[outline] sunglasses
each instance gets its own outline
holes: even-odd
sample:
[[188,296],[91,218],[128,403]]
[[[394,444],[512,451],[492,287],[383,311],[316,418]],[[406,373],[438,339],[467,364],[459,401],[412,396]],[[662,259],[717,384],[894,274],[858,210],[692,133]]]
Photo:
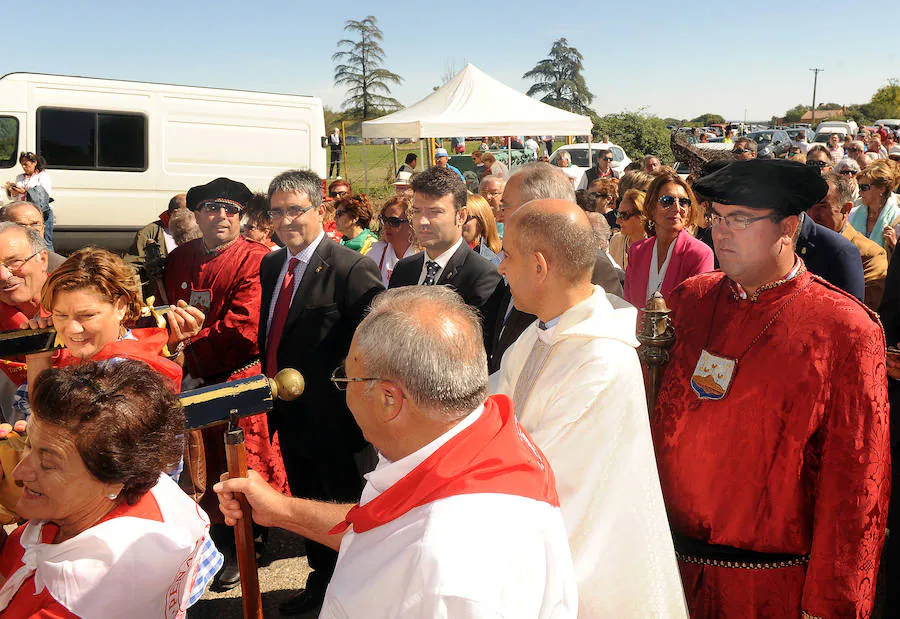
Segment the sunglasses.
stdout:
[[210,214],[217,213],[223,209],[228,216],[234,216],[240,214],[243,209],[240,205],[233,203],[213,200],[200,203],[199,209],[204,212]]
[[339,198],[349,194],[351,192],[347,191],[336,191],[332,192],[329,192],[329,196],[332,198]]
[[858,187],[860,191],[867,191],[871,189],[873,184],[869,183],[859,183]]
[[676,203],[683,208],[691,208],[692,202],[689,198],[683,197],[678,198],[666,195],[667,196],[661,196],[658,201],[661,207],[665,210],[672,208]]
[[850,170],[842,170],[838,173],[842,175],[854,176],[858,173],[857,172]]
[[613,197],[606,193],[595,192],[591,192],[587,196],[589,200],[594,201],[601,198],[607,200]]
[[409,223],[409,219],[396,217],[390,217],[380,216],[380,220],[383,224],[388,225],[392,227],[399,227],[404,224]]
[[807,160],[806,165],[810,167],[824,168],[825,167],[829,165],[827,162],[820,161],[816,160]]
[[627,212],[619,211],[616,214],[616,220],[621,221],[626,221],[633,217],[637,216],[639,214],[635,211]]
[[751,152],[750,149],[738,148],[736,148],[731,151],[734,154],[742,154],[746,153]]
[[337,209],[335,212],[335,217],[338,217],[343,215],[347,213],[347,211],[343,209]]
[[608,162],[612,162],[614,159],[609,157],[605,157],[602,159]]

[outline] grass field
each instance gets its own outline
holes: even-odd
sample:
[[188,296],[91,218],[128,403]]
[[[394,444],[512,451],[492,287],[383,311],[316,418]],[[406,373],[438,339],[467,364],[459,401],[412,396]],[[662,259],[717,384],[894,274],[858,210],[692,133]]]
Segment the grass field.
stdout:
[[[349,180],[354,191],[359,192],[365,192],[365,170],[368,169],[368,193],[371,198],[377,201],[383,200],[393,193],[394,165],[391,145],[370,144],[365,147],[366,165],[363,164],[363,145],[350,145],[346,146],[347,158],[346,165],[342,165],[341,175]],[[397,158],[398,166],[403,164],[406,154],[410,152],[419,153],[419,143],[397,144]],[[480,143],[477,139],[466,143],[466,152],[470,153],[477,149]],[[427,158],[427,141],[422,148]],[[555,147],[565,143],[562,141],[556,141]],[[424,162],[421,162],[417,170],[422,170]],[[444,144],[449,147],[449,139]]]

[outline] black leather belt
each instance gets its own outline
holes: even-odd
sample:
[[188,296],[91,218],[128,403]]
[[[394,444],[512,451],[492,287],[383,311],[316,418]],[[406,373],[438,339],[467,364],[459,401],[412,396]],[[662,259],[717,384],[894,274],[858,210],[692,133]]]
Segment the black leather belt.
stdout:
[[688,563],[738,569],[775,569],[807,564],[810,558],[809,554],[803,555],[759,552],[721,545],[712,544],[673,534],[673,539],[677,558],[681,561]]

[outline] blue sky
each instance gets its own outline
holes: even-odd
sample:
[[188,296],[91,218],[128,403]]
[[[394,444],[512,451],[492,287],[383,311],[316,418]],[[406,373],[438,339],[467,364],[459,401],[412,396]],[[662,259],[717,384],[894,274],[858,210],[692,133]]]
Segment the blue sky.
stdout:
[[546,55],[553,41],[563,35],[584,54],[586,83],[595,95],[593,106],[600,114],[643,108],[662,117],[690,118],[709,111],[731,118],[764,119],[811,100],[813,74],[807,69],[820,66],[817,101],[864,102],[891,77],[900,78],[900,38],[895,34],[898,0],[868,0],[862,4],[835,0],[676,2],[537,2],[530,0],[487,2],[364,2],[349,0],[337,3],[302,1],[157,0],[143,3],[100,0],[44,0],[30,9],[20,5],[0,72],[31,71],[316,95],[333,108],[340,105],[344,92],[332,86],[332,57],[345,20],[375,15],[384,33],[385,66],[405,78],[393,95],[407,106],[427,95],[451,66],[460,69],[469,61],[506,84],[524,91],[530,84],[520,76]]

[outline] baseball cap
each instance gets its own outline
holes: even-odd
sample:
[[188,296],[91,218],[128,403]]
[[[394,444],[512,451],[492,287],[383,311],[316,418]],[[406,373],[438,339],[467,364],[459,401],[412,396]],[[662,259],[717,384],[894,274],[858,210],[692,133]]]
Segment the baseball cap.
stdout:
[[436,148],[434,154],[435,158],[444,157],[449,157],[447,150],[444,148]]

